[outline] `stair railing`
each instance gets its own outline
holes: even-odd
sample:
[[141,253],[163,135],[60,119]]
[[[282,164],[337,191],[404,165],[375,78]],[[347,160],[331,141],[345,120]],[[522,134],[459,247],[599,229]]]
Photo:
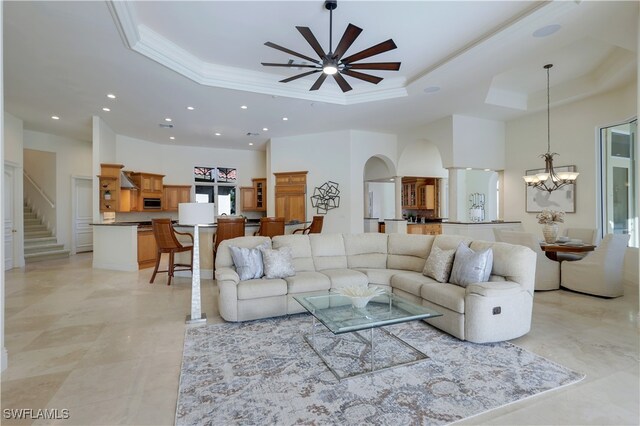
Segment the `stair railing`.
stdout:
[[50,206],[53,209],[55,209],[55,203],[44,191],[29,175],[26,171],[22,171],[24,176],[38,192]]

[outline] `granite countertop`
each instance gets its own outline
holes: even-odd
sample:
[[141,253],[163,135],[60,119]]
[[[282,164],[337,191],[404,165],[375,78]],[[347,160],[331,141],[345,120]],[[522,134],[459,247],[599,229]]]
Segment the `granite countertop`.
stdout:
[[473,225],[502,224],[515,224],[522,223],[519,221],[495,221],[473,222],[451,221],[446,221],[442,223],[456,224],[469,225]]
[[[100,226],[135,226],[141,229],[151,228],[151,221],[126,221],[124,222],[100,223],[92,223],[89,225]],[[295,221],[291,222],[285,223],[285,226],[306,226],[310,224],[310,221],[304,222],[300,222]],[[247,221],[245,227],[251,228],[255,227],[259,227],[259,221]],[[172,221],[172,225],[180,227],[193,227],[193,225],[182,225],[178,224],[178,221]],[[217,224],[213,224],[201,225],[199,226],[203,228],[217,227]]]

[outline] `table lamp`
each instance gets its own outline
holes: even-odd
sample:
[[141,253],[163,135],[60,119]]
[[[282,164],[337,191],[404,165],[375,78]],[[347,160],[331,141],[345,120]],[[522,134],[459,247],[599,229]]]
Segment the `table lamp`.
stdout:
[[215,217],[214,203],[179,203],[178,209],[179,225],[190,226],[194,226],[194,243],[193,252],[191,314],[187,316],[186,322],[189,324],[206,323],[206,314],[201,312],[200,266],[199,249],[199,225],[213,224]]

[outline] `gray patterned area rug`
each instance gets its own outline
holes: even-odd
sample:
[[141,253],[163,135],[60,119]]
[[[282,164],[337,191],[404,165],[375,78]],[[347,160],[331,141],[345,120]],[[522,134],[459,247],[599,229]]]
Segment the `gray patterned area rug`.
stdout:
[[[428,355],[428,359],[412,364],[339,381],[335,377],[302,337],[311,330],[311,316],[304,314],[295,316],[241,323],[227,323],[187,329],[186,334],[176,415],[176,425],[254,425],[329,424],[350,425],[373,424],[448,424],[547,391],[580,381],[584,376],[509,343],[475,344],[458,340],[420,321],[390,326],[388,330]],[[360,339],[341,335],[339,339],[323,337],[319,343],[326,351],[330,363],[344,370],[368,368],[371,352]],[[383,364],[407,356],[396,341],[375,330],[374,362]],[[362,337],[369,338],[368,330]]]

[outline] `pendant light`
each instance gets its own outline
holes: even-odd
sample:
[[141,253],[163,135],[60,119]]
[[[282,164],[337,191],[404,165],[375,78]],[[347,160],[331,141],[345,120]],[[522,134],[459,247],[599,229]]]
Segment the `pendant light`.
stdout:
[[547,72],[547,152],[539,156],[545,160],[545,172],[534,175],[523,176],[527,186],[544,191],[551,192],[569,184],[574,184],[579,174],[580,173],[566,171],[560,172],[556,172],[553,167],[553,158],[558,153],[552,153],[550,149],[550,94],[549,71],[553,64],[548,64],[543,67]]

